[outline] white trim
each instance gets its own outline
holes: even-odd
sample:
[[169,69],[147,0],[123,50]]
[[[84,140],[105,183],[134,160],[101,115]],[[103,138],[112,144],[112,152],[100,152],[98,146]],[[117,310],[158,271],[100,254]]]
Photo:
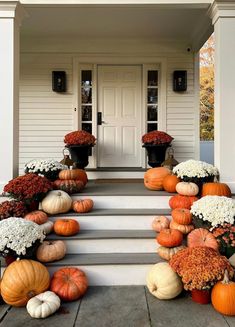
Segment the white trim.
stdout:
[[208,11],[208,14],[209,16],[212,20],[213,25],[216,23],[219,18],[234,18],[235,16],[235,4],[233,0],[228,1],[230,0],[225,1],[217,0],[211,5]]
[[13,18],[18,24],[20,26],[23,19],[28,16],[27,12],[26,11],[19,1],[13,1],[9,0],[11,1],[1,1],[0,4],[0,18]]
[[194,142],[195,146],[195,152],[194,150],[195,155],[195,159],[198,160],[200,159],[200,86],[199,88],[200,82],[200,73],[199,69],[200,61],[199,52],[198,52],[194,54],[194,110],[195,116],[194,120],[195,128],[194,127],[195,134],[195,138]]

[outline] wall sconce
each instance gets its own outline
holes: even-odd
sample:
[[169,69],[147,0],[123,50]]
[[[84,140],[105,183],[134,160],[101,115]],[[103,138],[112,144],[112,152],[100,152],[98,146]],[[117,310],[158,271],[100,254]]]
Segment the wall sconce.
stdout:
[[52,71],[52,90],[55,92],[66,92],[66,75],[65,71]]
[[187,90],[187,71],[185,70],[176,70],[178,71],[174,71],[173,76],[173,90],[176,92],[182,92]]

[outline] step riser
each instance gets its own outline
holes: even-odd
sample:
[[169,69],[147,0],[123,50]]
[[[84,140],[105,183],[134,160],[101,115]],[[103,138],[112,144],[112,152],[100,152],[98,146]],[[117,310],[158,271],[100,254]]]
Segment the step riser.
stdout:
[[[81,230],[151,230],[152,219],[153,220],[155,216],[133,216],[127,215],[129,216],[76,216],[68,217],[76,220],[79,222]],[[50,220],[55,221],[59,218],[54,217],[50,217]],[[172,217],[166,216],[170,219]]]
[[89,181],[90,180],[103,179],[118,179],[116,178],[125,179],[142,179],[144,178],[144,174],[143,170],[142,172],[135,171],[137,172],[131,171],[126,171],[120,172],[122,171],[117,172],[107,171],[86,171],[88,176]]
[[94,202],[94,208],[97,209],[169,209],[169,202],[170,196],[106,196],[90,196],[76,195],[72,196],[73,200],[91,198]]
[[154,239],[104,239],[72,240],[65,240],[66,245],[67,249],[66,254],[78,254],[101,253],[155,253],[159,246]]

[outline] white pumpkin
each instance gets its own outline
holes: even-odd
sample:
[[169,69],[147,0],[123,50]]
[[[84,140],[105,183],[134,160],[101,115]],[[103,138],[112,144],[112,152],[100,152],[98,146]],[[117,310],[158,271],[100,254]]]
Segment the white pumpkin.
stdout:
[[57,311],[59,309],[60,305],[60,299],[55,293],[50,291],[46,291],[46,292],[40,294],[34,297],[29,300],[26,307],[27,311],[32,318],[45,318],[51,315]]
[[162,300],[172,299],[179,295],[182,291],[183,290],[183,286],[182,282],[180,278],[173,270],[167,262],[162,262],[156,264],[152,267],[148,273],[147,278],[147,286],[150,293],[159,299]]
[[46,235],[51,233],[53,230],[54,223],[52,221],[48,220],[46,223],[39,225],[42,230],[43,230],[44,234],[46,234]]
[[199,192],[199,188],[197,184],[189,182],[179,182],[176,186],[176,190],[178,194],[186,196],[196,196]]
[[70,196],[65,192],[61,190],[52,190],[54,191],[50,191],[47,195],[42,201],[41,206],[42,204],[42,209],[47,213],[52,215],[61,213],[65,213],[69,211],[71,208],[72,204],[72,200]]

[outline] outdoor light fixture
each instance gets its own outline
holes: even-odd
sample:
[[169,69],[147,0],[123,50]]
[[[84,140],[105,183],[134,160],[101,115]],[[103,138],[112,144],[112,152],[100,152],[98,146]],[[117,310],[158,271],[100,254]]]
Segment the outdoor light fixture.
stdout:
[[52,71],[52,90],[55,92],[66,92],[66,75],[65,71]]
[[187,90],[187,71],[185,70],[176,70],[178,71],[174,71],[173,76],[173,90],[176,92],[182,92]]

